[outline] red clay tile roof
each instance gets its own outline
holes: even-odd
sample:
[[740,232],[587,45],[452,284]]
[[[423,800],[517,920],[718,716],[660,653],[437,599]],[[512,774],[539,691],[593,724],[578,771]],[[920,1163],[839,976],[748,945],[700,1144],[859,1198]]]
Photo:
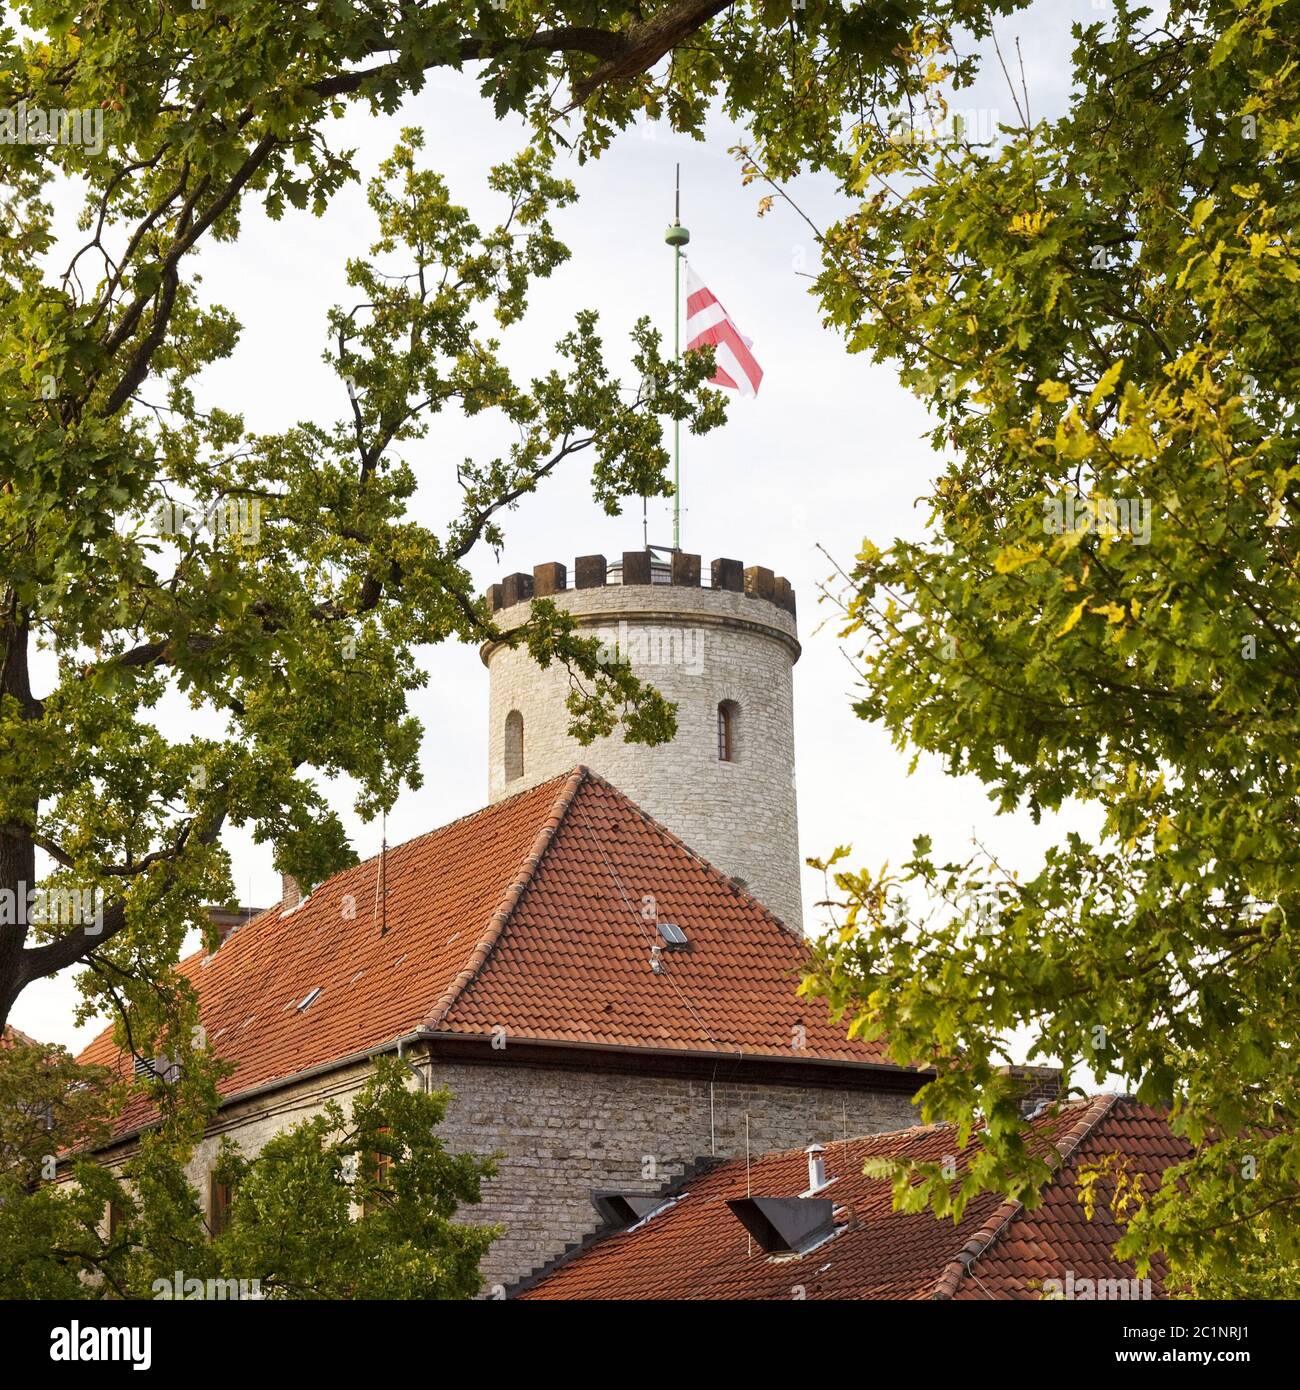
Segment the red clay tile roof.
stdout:
[[6,1024],[0,1036],[0,1047],[8,1048],[18,1044],[33,1046],[37,1046],[36,1040],[11,1025]]
[[[582,767],[387,852],[387,932],[381,935],[376,858],[346,870],[315,889],[296,910],[278,905],[231,932],[215,954],[197,953],[179,967],[195,983],[210,1044],[237,1068],[224,1087],[228,1096],[394,1042],[417,1031],[488,1038],[498,1025],[513,1039],[691,1053],[741,1053],[804,1061],[889,1065],[879,1046],[848,1042],[820,1005],[807,1005],[794,995],[805,948],[775,917],[597,775]],[[687,950],[663,950],[659,975],[650,970],[651,946],[661,944],[653,921],[642,918],[644,895],[653,895],[659,919],[678,922],[691,941]],[[126,1067],[107,1031],[84,1050],[82,1061]],[[313,989],[321,991],[304,1010],[298,1007]],[[802,1024],[806,1046],[794,1048]]]
[[[726,1202],[745,1195],[795,1197],[807,1190],[807,1157],[801,1149],[730,1162],[679,1185],[675,1203],[636,1228],[607,1235],[555,1266],[515,1296],[540,1300],[619,1299],[1041,1299],[1044,1279],[1106,1279],[1133,1279],[1134,1271],[1109,1253],[1120,1231],[1100,1200],[1090,1223],[1078,1199],[1077,1166],[1115,1152],[1127,1157],[1130,1171],[1155,1177],[1189,1153],[1159,1113],[1130,1099],[1104,1096],[1065,1104],[1057,1116],[1041,1116],[1035,1127],[1062,1157],[1041,1207],[1031,1212],[989,1193],[970,1201],[960,1223],[893,1211],[890,1181],[861,1175],[867,1157],[883,1156],[939,1162],[952,1155],[960,1173],[975,1150],[958,1151],[952,1126],[930,1126],[865,1137],[829,1146],[824,1157],[831,1184],[822,1192],[835,1203],[837,1235],[800,1257],[768,1256],[753,1242]],[[1162,1296],[1158,1277],[1152,1278],[1152,1296]]]
[[[1065,1158],[1053,1182],[1044,1190],[1042,1204],[1032,1212],[1008,1203],[1003,1213],[1010,1220],[974,1264],[965,1279],[950,1277],[951,1296],[961,1299],[1037,1297],[1043,1278],[1063,1279],[1068,1268],[1076,1279],[1133,1279],[1135,1270],[1114,1260],[1111,1252],[1122,1231],[1100,1198],[1089,1222],[1078,1199],[1077,1173],[1082,1165],[1098,1163],[1109,1155],[1119,1155],[1129,1175],[1146,1174],[1148,1184],[1157,1183],[1165,1169],[1190,1157],[1190,1145],[1172,1133],[1162,1113],[1127,1098],[1099,1097],[1077,1121],[1061,1146]],[[1152,1270],[1153,1296],[1159,1296],[1164,1267]]]

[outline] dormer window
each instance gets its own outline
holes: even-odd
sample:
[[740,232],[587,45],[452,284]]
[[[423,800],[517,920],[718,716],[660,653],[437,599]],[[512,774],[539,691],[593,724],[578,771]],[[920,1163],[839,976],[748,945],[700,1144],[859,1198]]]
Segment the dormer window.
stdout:
[[835,1234],[833,1203],[828,1199],[804,1197],[750,1197],[727,1200],[727,1205],[765,1253],[784,1256],[805,1254]]

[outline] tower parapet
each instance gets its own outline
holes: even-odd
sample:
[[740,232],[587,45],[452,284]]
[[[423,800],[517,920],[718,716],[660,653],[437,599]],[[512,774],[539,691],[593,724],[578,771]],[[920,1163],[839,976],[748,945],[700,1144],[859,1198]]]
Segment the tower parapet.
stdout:
[[[649,550],[623,552],[621,560],[610,564],[602,554],[578,556],[574,566],[574,589],[602,588],[611,585],[632,586],[650,584],[740,592],[772,603],[796,617],[795,593],[788,580],[761,566],[745,567],[739,559],[719,558],[711,561],[708,586],[701,586],[701,556],[678,551],[664,559]],[[569,590],[567,566],[559,562],[549,562],[535,566],[532,575],[519,571],[490,586],[487,593],[494,613],[533,597],[550,597]]]
[[528,620],[533,598],[547,598],[572,615],[579,627],[628,660],[635,672],[677,706],[678,735],[658,748],[624,742],[619,732],[583,747],[567,733],[569,676],[561,665],[541,670],[524,649],[489,641],[481,650],[490,674],[489,795],[494,802],[586,762],[797,931],[802,923],[793,734],[793,665],[800,655],[794,591],[787,580],[765,567],[719,557],[704,570],[698,554],[628,551],[612,563],[600,554],[579,556],[572,568],[554,561],[506,576],[488,590],[495,621],[506,633]]

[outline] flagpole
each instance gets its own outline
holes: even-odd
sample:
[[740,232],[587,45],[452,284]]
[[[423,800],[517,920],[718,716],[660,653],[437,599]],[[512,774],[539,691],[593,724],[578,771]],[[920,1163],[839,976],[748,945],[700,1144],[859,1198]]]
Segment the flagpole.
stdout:
[[[680,325],[681,303],[680,274],[683,246],[689,242],[690,232],[680,224],[680,163],[676,167],[675,219],[665,234],[665,240],[674,250],[674,360],[680,362]],[[680,419],[674,418],[674,488],[673,511],[673,550],[680,550]]]

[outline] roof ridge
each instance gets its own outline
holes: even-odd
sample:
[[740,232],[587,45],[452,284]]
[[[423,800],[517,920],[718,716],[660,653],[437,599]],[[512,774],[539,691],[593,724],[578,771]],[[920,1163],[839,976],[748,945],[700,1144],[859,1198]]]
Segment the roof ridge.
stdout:
[[[1023,1209],[1024,1203],[1018,1199],[1007,1199],[997,1206],[987,1220],[947,1263],[936,1282],[931,1297],[936,1300],[951,1300],[971,1266],[992,1247]],[[1104,1093],[1090,1099],[1083,1114],[1055,1148],[1058,1158],[1051,1181],[1055,1181],[1073,1153],[1097,1125],[1122,1098],[1118,1095]]]
[[580,787],[591,774],[581,763],[566,778],[551,807],[551,814],[543,823],[518,870],[482,929],[463,967],[445,989],[423,1021],[422,1028],[433,1028],[443,1021],[463,992],[475,979],[486,963],[560,827],[563,823]]
[[312,893],[317,892],[328,883],[348,872],[379,861],[385,852],[389,855],[462,824],[492,813],[514,801],[530,794],[551,783],[570,779],[577,768],[567,773],[557,774],[533,784],[498,800],[489,802],[471,811],[387,847],[340,869],[312,889]]
[[[573,771],[548,778],[494,802],[490,802],[472,811],[429,829],[342,867],[300,897],[299,906],[331,883],[353,872],[378,863],[384,857],[442,833],[452,828],[493,812],[515,800],[562,778],[567,782],[573,775]],[[227,937],[273,914],[282,917],[286,902],[283,896],[231,930]],[[205,945],[200,945],[195,951],[177,961],[177,968],[202,958],[214,956],[217,952],[209,952]]]
[[[490,802],[479,808],[422,832],[339,869],[301,896],[298,906],[331,883],[345,875],[379,862],[383,857],[440,834],[453,827],[488,814],[509,803],[563,777],[567,780],[573,776],[573,772],[546,779],[498,801]],[[271,915],[282,916],[286,900],[282,897],[260,910],[233,929],[226,936],[233,937],[235,932],[247,928]],[[190,963],[215,956],[216,951],[209,951],[203,943],[192,952],[176,962],[178,969]]]
[[[887,1130],[865,1132],[828,1140],[826,1145],[828,1152],[835,1146],[868,1145],[906,1136],[924,1135],[944,1130],[957,1131],[957,1122],[944,1120],[902,1126]],[[1102,1101],[1129,1099],[1133,1097],[1117,1096],[1103,1093],[1095,1096],[1084,1096],[1062,1102],[1062,1109],[1092,1108]],[[767,1150],[756,1156],[753,1161],[799,1157],[806,1152],[806,1146],[796,1145],[788,1148]]]

